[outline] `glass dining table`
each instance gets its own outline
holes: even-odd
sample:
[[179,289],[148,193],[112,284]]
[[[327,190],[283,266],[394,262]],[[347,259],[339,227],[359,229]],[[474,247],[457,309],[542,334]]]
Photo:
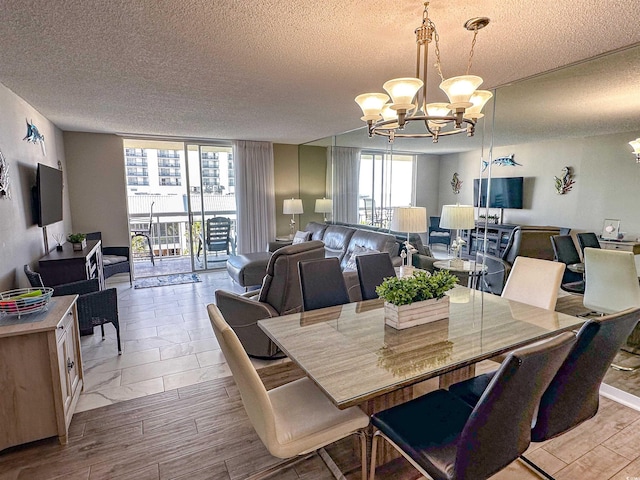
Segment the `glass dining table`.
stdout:
[[372,300],[260,320],[258,325],[307,376],[341,409],[360,404],[367,412],[379,409],[370,402],[388,405],[388,396],[396,393],[396,401],[405,401],[411,397],[411,386],[438,376],[440,388],[473,375],[477,363],[514,349],[555,335],[561,332],[579,328],[585,319],[535,307],[457,285],[451,292],[450,314],[449,318],[401,330],[385,325],[383,300]]

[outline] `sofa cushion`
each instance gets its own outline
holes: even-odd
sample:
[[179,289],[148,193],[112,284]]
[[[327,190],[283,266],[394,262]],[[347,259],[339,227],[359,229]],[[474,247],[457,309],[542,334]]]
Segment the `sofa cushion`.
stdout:
[[126,262],[129,260],[126,256],[110,255],[103,255],[103,264],[104,266],[113,265],[119,263]]
[[323,240],[324,233],[327,227],[327,224],[316,222],[309,222],[306,226],[304,230],[307,232],[311,232],[311,240]]
[[[323,239],[322,239],[325,245],[325,257],[337,257],[342,262],[352,237],[357,231],[356,229],[343,226],[330,225],[326,229],[324,233]],[[343,266],[341,262],[341,267]]]
[[297,231],[294,236],[293,241],[292,239],[292,244],[297,244],[305,242],[310,240],[311,238],[311,232],[301,231]]
[[346,253],[343,258],[340,266],[344,270],[352,255],[358,247],[363,247],[371,251],[384,252],[388,253],[392,258],[398,256],[398,244],[396,239],[393,235],[377,232],[362,230],[356,230],[350,240]]
[[370,249],[366,247],[362,246],[356,246],[354,250],[349,257],[342,272],[353,271],[357,271],[356,258],[357,256],[375,253],[379,253],[379,251],[374,249]]

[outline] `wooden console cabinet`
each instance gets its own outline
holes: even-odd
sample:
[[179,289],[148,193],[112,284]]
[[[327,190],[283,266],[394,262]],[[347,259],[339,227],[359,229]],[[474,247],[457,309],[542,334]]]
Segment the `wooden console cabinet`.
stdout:
[[78,330],[76,303],[77,295],[52,297],[46,311],[23,316],[16,324],[5,324],[14,317],[0,317],[0,451],[9,447],[57,435],[61,444],[67,444],[69,426],[83,385],[83,372]]
[[62,245],[63,249],[62,251],[53,250],[39,260],[39,272],[42,277],[45,286],[52,287],[62,284],[95,278],[99,278],[100,289],[104,289],[104,283],[101,242],[99,239],[92,241],[87,241],[87,245],[82,251],[74,251],[71,243],[67,242]]

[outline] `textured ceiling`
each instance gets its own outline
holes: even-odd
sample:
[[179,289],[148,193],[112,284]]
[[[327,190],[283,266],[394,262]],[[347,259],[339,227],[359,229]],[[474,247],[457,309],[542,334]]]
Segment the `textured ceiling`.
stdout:
[[[319,2],[296,0],[260,0],[249,2],[237,0],[60,0],[52,1],[2,0],[0,11],[0,81],[64,130],[214,139],[245,139],[297,144],[361,127],[360,110],[352,99],[361,92],[380,91],[386,79],[414,75],[415,53],[413,29],[420,24],[423,6],[421,1],[326,0]],[[479,33],[472,71],[486,79],[482,88],[491,88],[640,42],[640,11],[635,0],[539,0],[434,0],[429,9],[440,35],[443,69],[446,78],[464,72],[471,36],[461,25],[473,16],[490,16],[491,24]],[[435,75],[429,78],[430,100],[445,101]],[[572,108],[586,103],[577,97],[567,107],[567,122]],[[625,78],[637,77],[637,68]]]

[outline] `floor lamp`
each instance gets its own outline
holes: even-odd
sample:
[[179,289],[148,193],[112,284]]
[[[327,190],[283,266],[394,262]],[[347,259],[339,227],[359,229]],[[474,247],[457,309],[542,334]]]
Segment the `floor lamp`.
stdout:
[[454,258],[449,262],[452,267],[459,268],[463,266],[463,261],[461,257],[462,247],[466,242],[460,236],[460,230],[467,230],[475,228],[474,211],[474,207],[470,205],[463,205],[458,204],[454,205],[443,205],[440,221],[440,228],[456,230],[456,238],[452,245],[455,254]]
[[324,222],[327,223],[327,214],[332,212],[332,199],[327,199],[323,197],[322,199],[316,199],[315,204],[315,213],[320,213],[324,214]]
[[395,207],[393,210],[390,230],[400,232],[407,232],[407,240],[405,241],[406,255],[406,264],[403,268],[402,274],[409,274],[413,271],[412,260],[412,253],[416,251],[410,244],[409,237],[411,233],[423,233],[427,232],[427,211],[425,207]]
[[291,214],[292,216],[290,223],[290,233],[289,238],[293,240],[296,229],[295,226],[296,224],[295,219],[295,215],[304,213],[303,208],[302,200],[300,199],[290,198],[292,199],[285,199],[283,206],[283,214]]

